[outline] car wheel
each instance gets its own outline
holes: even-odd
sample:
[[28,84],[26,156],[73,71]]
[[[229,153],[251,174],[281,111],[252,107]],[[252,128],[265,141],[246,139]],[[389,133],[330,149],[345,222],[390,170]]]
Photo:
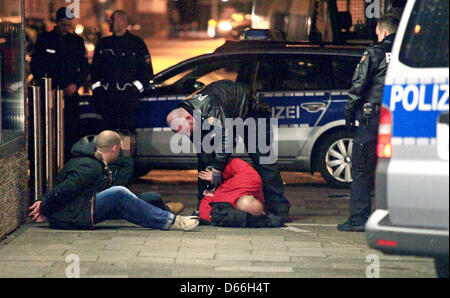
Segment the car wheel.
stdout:
[[439,257],[434,259],[435,263],[435,267],[437,276],[440,278],[449,278],[449,258],[447,257]]
[[319,148],[319,170],[324,179],[332,186],[342,188],[350,188],[352,181],[352,169],[351,162],[353,143],[353,136],[350,132],[343,131],[328,135]]

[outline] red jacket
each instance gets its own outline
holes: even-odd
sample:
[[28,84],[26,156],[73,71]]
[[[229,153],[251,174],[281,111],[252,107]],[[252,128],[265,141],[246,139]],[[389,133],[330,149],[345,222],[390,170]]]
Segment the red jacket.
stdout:
[[219,187],[216,191],[214,196],[206,196],[202,200],[199,209],[199,217],[206,221],[211,222],[210,214],[211,208],[210,203],[221,202],[226,202],[231,203],[235,209],[237,200],[243,196],[248,195],[254,196],[257,199],[264,203],[263,185],[261,178],[255,169],[249,164],[240,159],[233,159],[226,167],[223,173],[224,182]]

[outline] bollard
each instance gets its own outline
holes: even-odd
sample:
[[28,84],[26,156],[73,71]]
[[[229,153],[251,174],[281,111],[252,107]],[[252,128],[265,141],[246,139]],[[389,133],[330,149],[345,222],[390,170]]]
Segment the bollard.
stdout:
[[32,86],[31,91],[33,103],[33,125],[34,129],[33,133],[34,155],[34,200],[37,201],[43,193],[43,158],[42,154],[43,150],[42,145],[42,124],[41,101],[41,88],[38,86]]
[[56,150],[57,154],[57,166],[58,172],[63,169],[64,163],[64,90],[57,89],[56,94],[56,109],[57,129],[56,127],[57,135],[57,146]]
[[49,191],[53,189],[54,173],[54,149],[53,151],[54,137],[53,133],[54,127],[53,107],[54,105],[53,100],[52,79],[45,77],[43,81],[45,101],[45,127],[46,135],[45,139],[46,155],[46,190]]

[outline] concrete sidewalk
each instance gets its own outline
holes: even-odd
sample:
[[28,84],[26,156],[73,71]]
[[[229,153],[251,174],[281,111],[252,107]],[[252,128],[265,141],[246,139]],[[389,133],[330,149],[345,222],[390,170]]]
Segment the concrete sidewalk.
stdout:
[[[48,277],[65,278],[75,257],[80,259],[80,277],[236,277],[288,278],[309,277],[366,277],[366,270],[375,258],[379,258],[380,268],[379,277],[435,277],[432,259],[394,256],[387,256],[368,248],[363,233],[344,233],[336,231],[336,224],[344,221],[347,215],[348,191],[332,189],[320,183],[287,184],[286,194],[291,202],[294,221],[283,229],[238,229],[201,226],[196,231],[186,232],[150,230],[141,228],[123,221],[110,221],[100,224],[96,231],[62,231],[49,229],[46,224],[26,224],[0,244],[0,277]],[[148,182],[140,182],[131,188],[137,193],[152,190],[160,191],[167,201],[182,201],[186,206],[185,214],[190,215],[196,205],[194,183],[162,184],[158,186]]]

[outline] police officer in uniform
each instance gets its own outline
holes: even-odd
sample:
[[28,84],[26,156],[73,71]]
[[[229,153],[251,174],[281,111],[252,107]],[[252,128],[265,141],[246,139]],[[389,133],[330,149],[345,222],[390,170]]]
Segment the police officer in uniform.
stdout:
[[[383,95],[385,76],[395,35],[399,22],[398,18],[392,15],[387,15],[379,19],[376,29],[379,42],[366,49],[360,62],[357,67],[352,80],[352,86],[349,92],[349,100],[346,106],[346,125],[348,129],[355,130],[355,137],[353,142],[352,167],[353,181],[350,194],[350,216],[345,223],[338,225],[338,231],[364,231],[366,222],[371,213],[371,193],[374,187],[374,182],[377,158],[377,143],[380,107]],[[357,119],[360,124],[355,128]]]
[[136,125],[136,111],[139,101],[139,96],[145,90],[153,76],[153,69],[150,55],[146,45],[141,38],[133,35],[128,31],[129,21],[129,17],[126,12],[118,10],[113,13],[111,18],[113,35],[102,39],[97,46],[94,57],[92,67],[92,89],[94,93],[96,110],[101,114],[105,121],[105,125],[104,129],[125,129],[135,133]]
[[[223,181],[223,172],[230,160],[232,155],[228,149],[233,148],[237,145],[235,138],[230,137],[239,135],[240,133],[255,168],[263,180],[264,202],[267,211],[282,218],[286,222],[290,221],[289,215],[290,203],[284,195],[284,185],[278,167],[277,158],[271,159],[273,139],[273,132],[270,123],[271,112],[270,107],[252,95],[250,89],[245,85],[228,80],[220,80],[208,85],[187,97],[177,108],[170,112],[167,118],[167,123],[174,132],[184,134],[190,137],[198,153],[198,171],[212,170],[212,180],[211,185],[202,179],[198,179],[198,193],[199,205],[204,196],[204,191],[213,188],[217,188]],[[224,131],[216,141],[220,145],[211,152],[207,152],[203,145],[208,142],[208,136],[212,136],[212,132],[202,126],[206,123],[219,127]],[[254,119],[258,124],[254,132],[244,126],[242,132],[237,126],[227,128],[225,119],[240,119],[244,121],[248,119]],[[196,144],[194,127],[202,127],[200,134],[200,144]],[[267,152],[263,152],[261,144],[270,147]],[[180,125],[180,121],[190,124],[188,125]],[[195,110],[199,113],[199,117],[195,117]],[[258,126],[263,122],[265,126]],[[215,134],[212,139],[216,138]]]
[[56,14],[56,19],[57,25],[53,31],[42,33],[38,38],[35,51],[32,57],[30,68],[35,80],[39,82],[42,77],[52,77],[53,87],[63,89],[65,96],[65,159],[68,160],[70,156],[70,150],[72,146],[77,140],[83,136],[78,134],[77,122],[79,119],[79,96],[77,91],[81,84],[86,80],[89,73],[89,65],[86,56],[86,49],[82,38],[70,32],[72,28],[73,13],[65,7],[61,7]]

